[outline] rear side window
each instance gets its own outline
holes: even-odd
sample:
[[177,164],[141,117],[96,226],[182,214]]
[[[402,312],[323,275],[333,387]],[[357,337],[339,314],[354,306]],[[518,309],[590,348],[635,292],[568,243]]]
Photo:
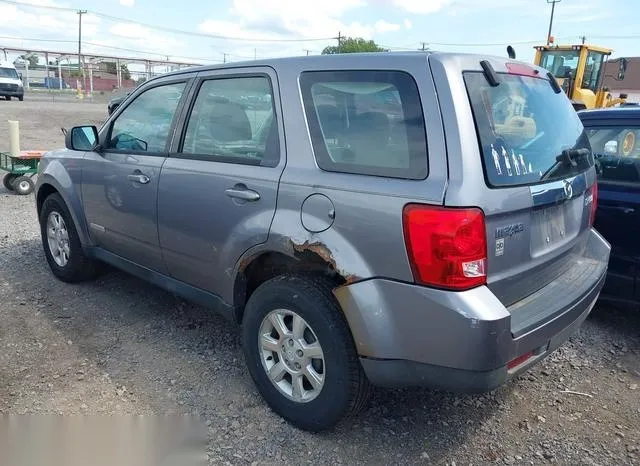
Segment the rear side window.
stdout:
[[280,154],[279,137],[270,81],[266,76],[249,76],[245,77],[220,78],[204,81],[200,89],[188,121],[182,151],[185,156],[204,160],[275,167],[278,163]]
[[[556,94],[547,79],[499,73],[499,85],[491,87],[481,72],[465,72],[464,78],[474,116],[487,179],[490,186],[500,187],[532,184],[565,178],[583,172],[593,166],[593,155],[588,151],[589,143],[580,120],[568,99],[562,94]],[[563,151],[585,149],[586,155],[576,155],[572,164],[561,157]]]
[[587,126],[586,131],[595,157],[599,180],[625,183],[640,184],[640,127],[629,125],[621,125],[619,126],[607,126],[595,127]]
[[317,164],[321,169],[329,171],[409,179],[426,179],[428,168],[427,147],[423,112],[416,83],[408,73],[396,71],[323,71],[303,73],[300,80],[304,106],[307,118]]

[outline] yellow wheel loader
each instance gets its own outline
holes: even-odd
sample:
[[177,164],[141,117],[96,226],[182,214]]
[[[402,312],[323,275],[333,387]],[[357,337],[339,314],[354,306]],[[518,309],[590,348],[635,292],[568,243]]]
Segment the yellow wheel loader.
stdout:
[[[613,98],[608,88],[604,87],[605,68],[612,49],[591,45],[582,44],[578,45],[551,45],[543,45],[535,47],[536,52],[534,61],[535,65],[545,68],[553,75],[571,100],[576,110],[610,107],[626,102],[626,95],[622,94],[617,98]],[[618,73],[613,78],[617,80],[624,79],[628,61],[624,58],[620,58]]]

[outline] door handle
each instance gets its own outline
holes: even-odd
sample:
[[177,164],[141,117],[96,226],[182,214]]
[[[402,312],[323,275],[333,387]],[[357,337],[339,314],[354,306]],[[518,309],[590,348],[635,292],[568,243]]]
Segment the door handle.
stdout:
[[128,179],[133,182],[135,182],[141,184],[145,184],[149,183],[150,179],[147,175],[141,174],[130,174],[129,176],[128,174]]
[[232,188],[225,189],[225,194],[229,197],[246,201],[256,201],[260,199],[260,194],[255,191],[249,189],[245,187],[236,187]]

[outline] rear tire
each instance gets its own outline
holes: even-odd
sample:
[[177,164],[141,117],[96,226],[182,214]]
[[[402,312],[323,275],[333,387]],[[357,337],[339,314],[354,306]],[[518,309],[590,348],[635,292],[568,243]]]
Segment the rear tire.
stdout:
[[11,173],[7,173],[3,178],[3,184],[6,189],[10,191],[13,191],[14,189],[13,185],[13,181],[19,176]]
[[365,407],[371,395],[371,386],[361,366],[349,328],[342,312],[331,291],[331,283],[321,277],[307,277],[281,276],[270,280],[259,286],[248,301],[243,318],[243,346],[248,367],[259,392],[273,411],[298,428],[309,431],[319,431],[331,428],[345,417],[355,415]]
[[99,271],[98,264],[84,255],[81,243],[71,216],[65,203],[59,194],[55,193],[48,196],[45,200],[41,209],[39,220],[40,221],[41,235],[45,256],[53,274],[62,281],[71,283],[89,280],[95,277]]
[[11,100],[11,96],[5,96],[5,100],[10,101]]
[[34,189],[34,183],[29,177],[25,176],[17,176],[13,181],[13,188],[16,193],[20,195],[27,195],[32,193]]
[[19,96],[18,99],[20,102],[24,101],[24,96]]

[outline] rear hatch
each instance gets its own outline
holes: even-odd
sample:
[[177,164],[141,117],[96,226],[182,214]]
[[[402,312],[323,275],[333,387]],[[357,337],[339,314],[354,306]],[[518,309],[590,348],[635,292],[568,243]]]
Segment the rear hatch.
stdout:
[[[476,70],[461,72],[477,134],[479,152],[474,153],[475,163],[480,159],[484,182],[476,179],[475,196],[485,214],[487,238],[487,285],[512,313],[512,331],[522,331],[545,317],[534,314],[547,312],[550,319],[561,302],[547,303],[547,309],[530,306],[517,315],[527,298],[553,282],[566,284],[565,294],[583,295],[585,286],[593,286],[593,277],[586,276],[590,270],[596,273],[598,264],[590,264],[585,251],[591,225],[595,191],[594,161],[584,129],[569,100],[543,70],[526,65],[502,62],[499,68],[486,62]],[[468,162],[469,153],[463,156],[463,164]],[[559,301],[564,290],[557,289]]]

